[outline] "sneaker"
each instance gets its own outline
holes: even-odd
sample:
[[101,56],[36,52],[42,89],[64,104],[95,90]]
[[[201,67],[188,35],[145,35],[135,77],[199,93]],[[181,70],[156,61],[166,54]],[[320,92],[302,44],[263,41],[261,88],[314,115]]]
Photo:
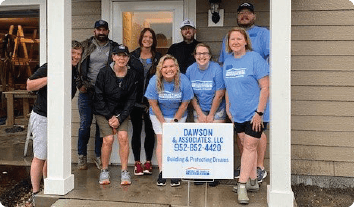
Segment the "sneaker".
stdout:
[[144,175],[143,169],[142,165],[140,161],[137,161],[135,162],[134,175],[141,176],[139,175]]
[[143,169],[144,174],[146,174],[151,175],[152,173],[152,165],[151,161],[146,161],[144,165],[144,171]]
[[[246,184],[246,190],[251,192],[255,192],[259,190],[259,185],[256,179],[253,180],[249,179]],[[237,193],[237,191],[238,185],[237,185],[233,187],[233,192]]]
[[263,178],[264,180],[267,176],[267,172],[264,168],[263,170],[259,167],[257,167],[257,177],[258,183],[262,183],[263,182]]
[[123,170],[121,173],[121,185],[130,185],[131,183],[131,179],[130,174],[127,170]]
[[40,192],[35,192],[37,193],[32,193],[30,197],[26,202],[25,206],[28,207],[35,207],[35,199],[36,195]]
[[102,167],[101,158],[99,157],[95,157],[93,160],[93,161],[98,169],[100,170]]
[[175,187],[180,186],[181,183],[179,182],[182,180],[178,179],[171,179],[171,184],[170,182],[171,187]]
[[81,170],[86,170],[88,169],[87,164],[87,156],[81,155],[79,155],[78,164],[78,169]]
[[162,170],[159,174],[157,181],[157,186],[165,186],[166,184],[166,178],[165,180],[162,176]]
[[246,184],[244,184],[238,183],[237,186],[238,202],[241,204],[247,204],[249,203],[249,199],[247,193]]
[[103,185],[107,185],[110,184],[110,177],[108,169],[102,169],[100,175],[99,180],[99,184]]
[[234,177],[235,179],[239,179],[240,175],[240,172],[241,166],[238,166],[236,170],[234,172]]

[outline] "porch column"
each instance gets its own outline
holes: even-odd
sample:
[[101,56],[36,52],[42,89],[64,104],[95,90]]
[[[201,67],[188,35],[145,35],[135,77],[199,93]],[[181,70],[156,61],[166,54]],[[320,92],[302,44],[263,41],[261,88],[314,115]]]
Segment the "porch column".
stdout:
[[267,188],[267,201],[269,207],[294,207],[294,196],[291,187],[291,0],[270,0],[270,21],[271,43],[271,53],[270,57],[271,75],[271,82],[270,86],[271,96],[271,115],[270,142],[270,184]]
[[71,172],[71,69],[71,5],[71,0],[59,0],[55,1],[47,0],[48,44],[48,133],[48,160],[48,176],[44,182],[44,193],[49,194],[64,195],[74,188],[74,176]]

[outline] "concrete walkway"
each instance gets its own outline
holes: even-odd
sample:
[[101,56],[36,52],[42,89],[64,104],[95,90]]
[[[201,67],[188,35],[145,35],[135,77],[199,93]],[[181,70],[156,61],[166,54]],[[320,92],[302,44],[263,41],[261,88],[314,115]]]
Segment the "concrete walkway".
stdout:
[[[103,186],[98,184],[99,171],[92,163],[87,171],[81,171],[74,169],[77,165],[73,165],[73,171],[75,178],[75,189],[64,196],[53,196],[40,194],[36,202],[37,206],[49,206],[54,202],[53,206],[57,207],[62,206],[115,206],[120,207],[141,206],[145,207],[156,206],[188,206],[188,182],[182,182],[182,185],[178,187],[171,187],[168,179],[166,186],[160,187],[156,185],[157,171],[155,167],[153,175],[137,176],[132,175],[132,185],[128,186],[120,186],[120,166],[110,166],[111,184]],[[232,191],[233,185],[229,185],[230,181],[224,181],[216,187],[206,187],[206,185],[197,186],[191,183],[190,188],[190,206],[205,206],[205,191],[207,196],[207,206],[219,207],[236,206],[243,206],[237,203],[237,194]],[[267,206],[266,195],[266,183],[263,183],[259,192],[255,193],[249,193],[250,201],[249,207],[263,207]],[[133,172],[133,167],[130,167],[128,171]]]
[[[101,186],[98,184],[99,171],[93,164],[89,164],[89,169],[85,171],[80,171],[76,169],[76,164],[72,164],[72,171],[75,177],[75,188],[65,196],[58,196],[44,195],[42,191],[36,200],[37,207],[45,207],[52,206],[59,207],[63,206],[67,207],[86,206],[102,206],[133,207],[137,206],[141,207],[188,206],[188,183],[183,181],[180,187],[170,187],[169,179],[166,186],[160,187],[156,186],[157,168],[153,170],[154,174],[149,176],[133,176],[133,167],[128,168],[132,175],[132,185],[128,186],[120,186],[120,166],[110,166],[111,178],[111,185]],[[221,184],[216,187],[206,187],[206,185],[196,186],[192,183],[190,186],[190,206],[199,207],[205,206],[205,193],[207,189],[207,207],[213,207],[243,206],[237,203],[237,195],[232,190],[233,185],[237,180],[224,180]],[[23,152],[26,136],[26,131],[8,134],[4,132],[5,126],[0,126],[0,148],[2,156],[0,156],[0,164],[9,165],[21,165],[30,166],[33,157],[32,148],[32,141],[30,143],[27,157],[23,157]],[[261,186],[260,191],[256,193],[249,193],[250,201],[249,207],[267,207],[266,192],[266,183],[264,182]],[[26,125],[26,122],[20,124]],[[269,180],[269,176],[265,181]]]

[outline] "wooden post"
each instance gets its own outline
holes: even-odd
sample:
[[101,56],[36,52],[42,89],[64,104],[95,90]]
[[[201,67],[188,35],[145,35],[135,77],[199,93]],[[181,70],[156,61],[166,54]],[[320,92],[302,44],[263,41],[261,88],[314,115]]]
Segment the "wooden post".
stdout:
[[24,41],[22,41],[24,38],[24,33],[21,25],[18,25],[18,31],[20,38],[20,42],[23,49],[24,54],[24,58],[25,58],[23,61],[24,66],[26,69],[27,78],[28,77],[30,77],[32,73],[31,74],[31,69],[29,65],[29,58],[27,49],[26,44]]
[[11,126],[14,125],[14,116],[13,103],[14,97],[13,99],[13,94],[5,94],[5,96],[7,100],[7,117],[6,124],[7,126]]

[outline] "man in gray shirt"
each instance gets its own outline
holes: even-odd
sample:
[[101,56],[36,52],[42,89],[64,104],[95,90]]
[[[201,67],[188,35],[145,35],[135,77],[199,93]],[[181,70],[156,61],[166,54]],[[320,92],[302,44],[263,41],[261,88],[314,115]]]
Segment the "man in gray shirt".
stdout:
[[[112,62],[112,49],[120,44],[113,41],[108,38],[109,30],[108,23],[103,20],[95,21],[94,30],[94,36],[82,42],[84,50],[79,70],[79,77],[77,81],[77,86],[79,90],[78,105],[80,117],[80,126],[78,136],[78,153],[79,157],[78,164],[78,168],[82,170],[87,170],[87,146],[90,136],[90,129],[93,117],[93,95],[95,82],[100,69],[108,65]],[[96,123],[95,148],[96,157],[93,159],[99,169],[101,165],[101,158],[100,160],[101,153],[102,139],[100,136],[98,125]]]

